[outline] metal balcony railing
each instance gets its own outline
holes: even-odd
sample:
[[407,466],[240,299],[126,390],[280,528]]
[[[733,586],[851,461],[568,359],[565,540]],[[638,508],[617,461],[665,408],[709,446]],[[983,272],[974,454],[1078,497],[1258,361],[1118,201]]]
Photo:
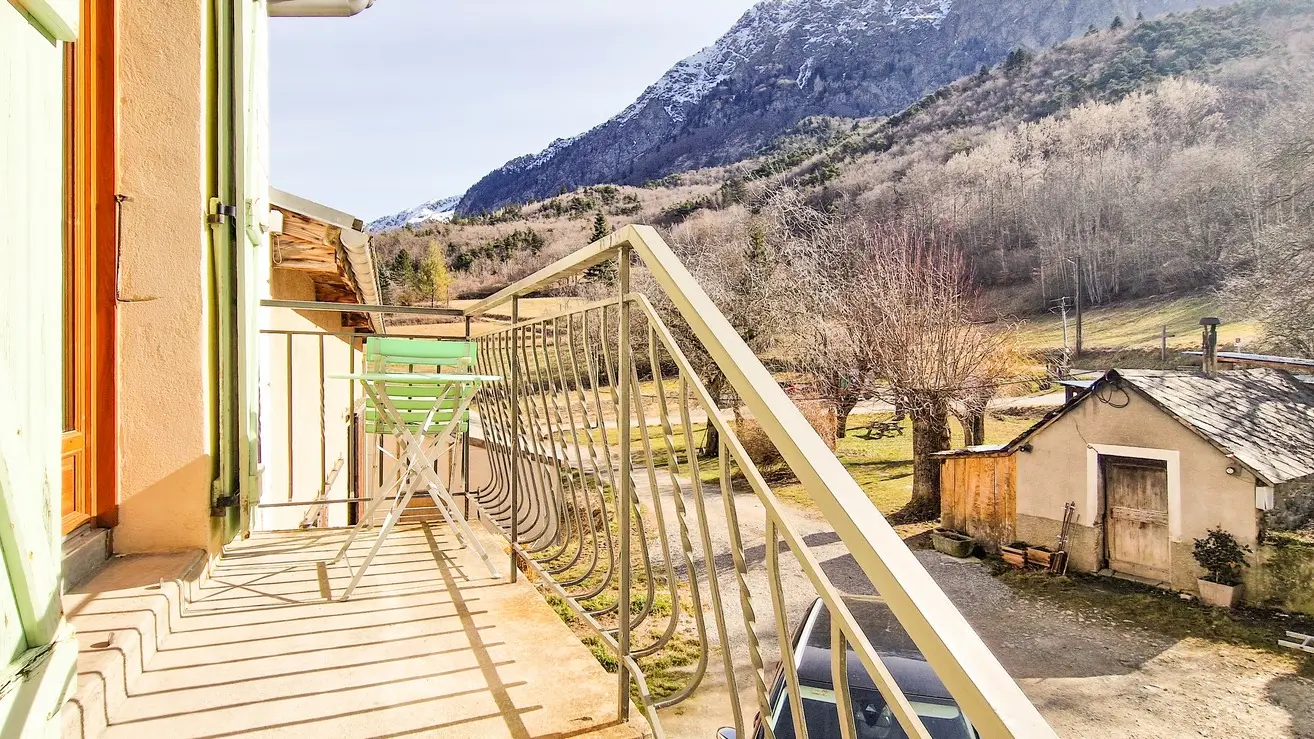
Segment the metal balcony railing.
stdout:
[[[364,397],[354,382],[332,376],[353,373],[364,366],[362,354],[367,334],[311,328],[265,328],[260,331],[264,368],[265,394],[261,417],[262,479],[261,501],[253,501],[253,528],[266,531],[292,529],[342,527],[355,524],[370,502],[380,496],[395,497],[405,491],[388,489],[387,471],[400,450],[394,437],[369,433]],[[360,312],[361,306],[291,301],[265,301],[265,309],[337,313]],[[434,462],[434,471],[449,477],[466,466],[442,456]],[[426,315],[451,317],[455,310],[424,309]],[[437,510],[419,503],[407,510],[416,515]],[[389,337],[429,339],[433,337],[389,331]],[[417,309],[385,309],[389,312],[422,312]],[[385,308],[365,306],[381,313]]]
[[[755,715],[770,717],[775,663],[794,718],[794,737],[808,736],[792,639],[803,607],[819,597],[832,613],[831,652],[838,726],[845,739],[858,736],[849,700],[847,655],[852,649],[908,737],[932,737],[803,537],[792,515],[757,468],[650,300],[629,290],[631,267],[645,268],[806,491],[838,538],[982,737],[1044,738],[1055,734],[655,230],[633,225],[576,252],[465,310],[467,320],[509,305],[512,325],[480,336],[480,371],[505,378],[480,392],[477,419],[492,481],[471,494],[511,544],[513,566],[527,571],[617,671],[619,718],[628,719],[632,698],[659,737],[683,717],[666,709],[688,701],[721,708],[741,739],[753,736]],[[607,260],[615,260],[618,287],[613,297],[556,315],[520,320],[520,298],[570,279]],[[709,425],[720,435],[715,456],[701,460],[696,450]]]

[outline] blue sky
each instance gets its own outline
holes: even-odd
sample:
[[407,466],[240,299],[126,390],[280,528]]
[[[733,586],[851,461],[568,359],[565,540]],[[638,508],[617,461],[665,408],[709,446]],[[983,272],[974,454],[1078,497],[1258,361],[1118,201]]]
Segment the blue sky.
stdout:
[[351,19],[271,19],[272,177],[274,186],[370,220],[442,196],[460,194],[480,177],[513,157],[541,150],[554,139],[579,133],[617,114],[673,64],[719,38],[755,0],[376,0],[374,7]]

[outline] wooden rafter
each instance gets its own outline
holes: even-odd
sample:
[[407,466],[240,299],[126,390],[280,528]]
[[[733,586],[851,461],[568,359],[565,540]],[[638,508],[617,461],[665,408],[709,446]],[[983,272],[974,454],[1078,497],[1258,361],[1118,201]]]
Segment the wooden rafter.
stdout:
[[[345,250],[341,245],[342,228],[319,221],[296,212],[275,206],[283,215],[283,229],[274,237],[273,252],[273,267],[277,269],[294,270],[307,275],[312,281],[316,301],[348,304],[364,302],[363,294],[356,282]],[[369,327],[369,320],[366,314],[343,314],[344,326]]]

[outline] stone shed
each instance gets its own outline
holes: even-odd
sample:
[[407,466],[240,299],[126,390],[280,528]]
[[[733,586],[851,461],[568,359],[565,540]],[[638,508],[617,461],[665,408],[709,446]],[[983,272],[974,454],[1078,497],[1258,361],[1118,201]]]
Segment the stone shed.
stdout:
[[[1015,479],[999,488],[1016,499],[1001,502],[991,510],[1014,512],[1012,537],[1036,545],[1056,545],[1066,502],[1075,502],[1076,517],[1068,543],[1070,569],[1093,572],[1108,571],[1193,592],[1199,571],[1192,554],[1193,540],[1218,525],[1258,551],[1264,525],[1264,512],[1314,479],[1314,388],[1287,372],[1267,367],[1208,374],[1199,371],[1111,370],[1084,391],[1006,445],[978,452],[996,458],[1011,456]],[[1255,600],[1265,599],[1267,587],[1256,581],[1250,590]],[[964,449],[944,456],[949,464],[974,455]],[[1263,577],[1262,557],[1257,557],[1251,580]]]

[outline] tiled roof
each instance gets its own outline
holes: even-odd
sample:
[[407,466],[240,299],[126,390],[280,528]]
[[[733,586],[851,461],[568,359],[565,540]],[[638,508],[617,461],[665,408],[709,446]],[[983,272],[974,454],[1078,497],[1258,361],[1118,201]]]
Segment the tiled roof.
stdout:
[[1141,370],[1110,370],[1104,381],[1121,379],[1143,393],[1168,413],[1273,485],[1314,474],[1314,388],[1298,381],[1289,373],[1268,367],[1220,372],[1212,379],[1198,372]]

